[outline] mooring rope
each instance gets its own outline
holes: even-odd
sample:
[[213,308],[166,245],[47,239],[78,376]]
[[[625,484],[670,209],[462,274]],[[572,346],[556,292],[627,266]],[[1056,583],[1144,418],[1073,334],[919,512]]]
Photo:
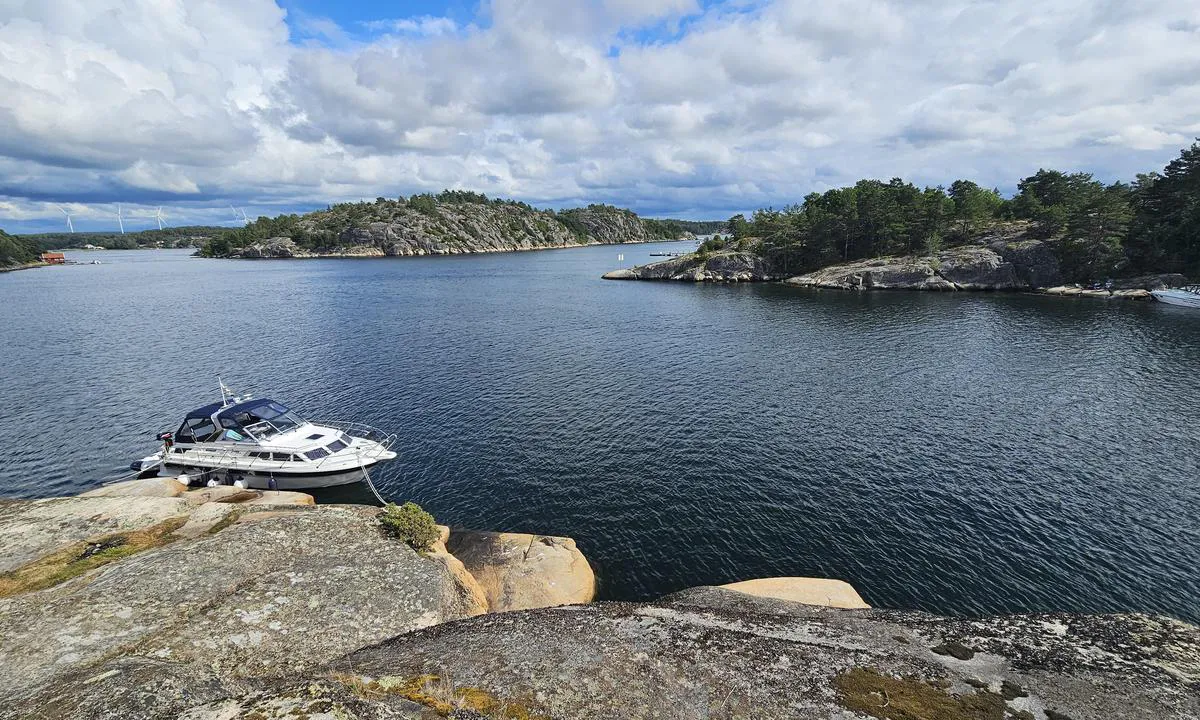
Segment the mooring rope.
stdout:
[[364,481],[382,507],[388,504],[377,490],[363,462],[362,457],[361,449],[357,449],[356,453],[363,476]]

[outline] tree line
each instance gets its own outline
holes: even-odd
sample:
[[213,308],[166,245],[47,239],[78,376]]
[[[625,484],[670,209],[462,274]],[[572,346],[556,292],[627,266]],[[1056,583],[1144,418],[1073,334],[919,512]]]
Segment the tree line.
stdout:
[[20,265],[37,261],[41,252],[41,247],[35,242],[27,237],[13,236],[0,229],[0,267]]
[[839,262],[894,255],[931,254],[943,248],[981,240],[985,233],[1007,222],[1027,221],[1032,237],[1052,239],[1065,276],[1071,281],[1092,282],[1119,275],[1171,272],[1200,277],[1200,143],[1195,143],[1161,171],[1138,175],[1135,182],[1104,184],[1087,173],[1068,173],[1043,169],[1019,182],[1016,193],[1009,198],[968,180],[957,180],[950,185],[920,188],[897,177],[890,181],[862,180],[851,186],[807,195],[801,204],[755,211],[749,219],[740,214],[729,219],[729,231],[735,240],[761,239],[760,253],[786,273],[801,273]]

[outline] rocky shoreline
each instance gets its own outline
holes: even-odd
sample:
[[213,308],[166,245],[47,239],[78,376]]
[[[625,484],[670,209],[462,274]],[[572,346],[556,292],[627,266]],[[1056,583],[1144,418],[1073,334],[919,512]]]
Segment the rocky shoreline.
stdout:
[[1166,618],[1141,615],[1027,615],[967,620],[870,608],[846,582],[802,578],[773,578],[692,589],[647,603],[591,602],[597,584],[587,560],[569,538],[446,529],[425,553],[381,532],[378,507],[314,504],[310,495],[220,487],[189,491],[169,477],[103,487],[78,497],[0,501],[0,638],[0,718],[182,718],[208,720],[288,718],[520,719],[581,718],[923,718],[981,720],[1090,720],[1151,717],[1181,720],[1200,715],[1200,628]]
[[809,273],[793,275],[767,261],[757,251],[728,249],[706,253],[693,253],[664,261],[605,273],[602,278],[616,280],[661,280],[699,282],[778,282],[795,287],[844,290],[910,290],[948,292],[963,291],[1001,291],[1034,292],[1057,296],[1145,300],[1151,298],[1150,291],[1186,284],[1187,278],[1178,274],[1148,275],[1114,280],[1110,288],[1089,289],[1078,285],[1064,285],[1058,262],[1048,241],[1027,238],[1019,235],[980,244],[958,246],[930,255],[875,258],[831,265]]
[[26,263],[14,265],[0,265],[0,272],[11,272],[41,267],[48,267],[49,263],[42,262],[38,262]]
[[374,245],[352,245],[328,251],[317,251],[300,248],[290,237],[277,237],[247,246],[233,257],[237,259],[292,259],[414,257],[501,253],[589,247],[603,245],[619,245],[640,244],[671,241],[661,238],[648,238],[609,242],[563,242],[559,244],[535,245],[530,244],[498,247],[463,247],[434,244],[422,245],[391,245],[384,248]]

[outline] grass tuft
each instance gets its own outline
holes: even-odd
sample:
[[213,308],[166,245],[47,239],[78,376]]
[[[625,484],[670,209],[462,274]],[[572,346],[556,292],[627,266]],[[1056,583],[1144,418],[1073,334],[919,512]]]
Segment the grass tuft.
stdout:
[[493,720],[549,720],[546,716],[533,713],[525,703],[498,699],[482,689],[470,687],[455,687],[448,678],[432,674],[425,674],[409,678],[387,677],[371,680],[356,676],[340,674],[333,677],[361,697],[368,699],[379,699],[389,695],[401,697],[431,709],[440,716],[447,717],[456,711],[468,710],[479,716]]
[[16,569],[0,575],[0,599],[53,587],[95,569],[142,551],[165,545],[176,540],[172,533],[186,523],[187,516],[180,516],[143,529],[116,533],[73,544],[64,549],[31,562]]
[[1004,720],[1006,703],[1000,695],[984,692],[955,695],[928,682],[913,678],[897,678],[884,675],[873,669],[859,667],[840,674],[833,681],[840,694],[842,704],[848,709],[884,720]]

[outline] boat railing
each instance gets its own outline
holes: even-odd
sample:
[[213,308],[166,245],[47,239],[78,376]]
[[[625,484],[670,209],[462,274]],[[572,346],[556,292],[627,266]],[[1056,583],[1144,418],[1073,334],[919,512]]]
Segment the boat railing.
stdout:
[[[208,448],[196,447],[200,457],[206,462],[232,469],[237,472],[282,470],[286,465],[281,461],[251,455],[245,447]],[[375,427],[361,423],[346,421],[320,421],[313,424],[335,429],[350,436],[370,440],[377,443],[377,447],[366,451],[359,451],[359,460],[378,460],[398,439],[398,434],[387,433]],[[326,455],[317,462],[316,468],[321,468],[333,455]],[[215,468],[204,471],[209,472]]]
[[370,440],[379,444],[384,450],[388,450],[398,440],[398,434],[388,433],[380,429],[363,423],[335,420],[312,421],[318,425],[330,427],[341,431],[350,436]]

